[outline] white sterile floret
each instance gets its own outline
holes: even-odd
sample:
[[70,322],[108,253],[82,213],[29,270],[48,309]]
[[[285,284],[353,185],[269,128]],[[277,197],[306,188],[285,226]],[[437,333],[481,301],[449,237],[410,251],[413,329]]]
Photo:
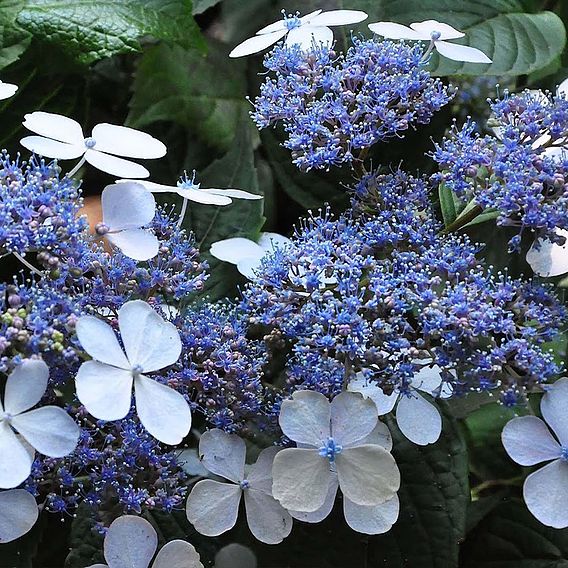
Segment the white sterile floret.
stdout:
[[[359,505],[344,496],[343,501],[344,515],[347,523],[353,530],[366,534],[382,534],[388,532],[398,518],[400,503],[396,494],[392,499],[378,505],[372,506]],[[289,511],[293,518],[310,523],[319,523],[329,515],[333,508],[339,486],[336,472],[330,478],[329,489],[323,506],[316,511],[310,513],[295,511]],[[390,452],[392,448],[392,438],[388,429],[383,423],[378,422],[374,430],[359,443],[375,444]]]
[[13,489],[0,492],[0,544],[4,544],[10,542],[19,538],[28,532],[34,525],[37,520],[39,512],[35,499],[29,492],[23,489]]
[[379,444],[366,443],[366,438],[375,428],[378,422],[376,408],[371,400],[366,400],[359,393],[344,392],[335,397],[331,403],[321,393],[310,391],[296,391],[290,399],[283,401],[278,421],[283,433],[291,440],[296,442],[298,447],[284,449],[275,456],[273,468],[273,496],[288,510],[310,513],[322,508],[328,497],[335,475],[344,497],[355,504],[370,507],[377,506],[393,499],[400,484],[400,474],[393,456]]
[[101,202],[103,219],[95,228],[98,235],[102,236],[119,249],[127,256],[136,260],[145,261],[157,255],[159,248],[159,240],[150,230],[142,228],[147,225],[153,220],[156,210],[156,204],[153,195],[137,182],[107,185],[102,193]]
[[305,16],[289,15],[283,10],[284,18],[259,30],[254,37],[246,40],[234,48],[228,56],[234,58],[248,55],[262,51],[284,38],[287,46],[299,45],[303,50],[308,50],[315,46],[323,45],[331,46],[333,39],[333,33],[329,26],[354,24],[365,20],[368,16],[365,12],[356,10],[334,10],[325,12],[317,10]]
[[544,277],[552,277],[561,275],[568,272],[568,230],[560,229],[556,229],[556,233],[561,236],[566,238],[566,242],[562,246],[547,239],[539,238],[532,244],[526,255],[526,259],[535,274]]
[[542,398],[540,407],[544,421],[534,416],[526,416],[515,418],[508,422],[502,431],[502,441],[506,451],[513,460],[523,466],[530,466],[546,462],[551,462],[528,476],[524,482],[523,496],[529,510],[542,524],[559,529],[568,528],[568,377],[556,382]]
[[39,403],[48,386],[49,369],[43,361],[30,359],[23,362],[9,374],[5,387],[4,404],[0,403],[0,488],[13,488],[18,486],[30,475],[35,450],[46,456],[58,458],[68,455],[75,449],[79,438],[79,428],[73,419],[61,408],[54,406],[46,406],[30,410]]
[[272,467],[274,456],[281,450],[276,447],[267,448],[260,453],[254,465],[246,465],[246,447],[244,441],[236,435],[228,434],[217,428],[203,433],[199,445],[199,452],[204,466],[211,472],[230,481],[221,482],[208,479],[200,481],[196,484],[187,500],[186,510],[188,519],[195,527],[197,531],[206,536],[217,536],[231,529],[236,524],[240,502],[243,494],[248,525],[252,533],[258,540],[267,544],[278,544],[291,533],[292,519],[289,513],[272,497]]
[[[143,518],[131,515],[126,515],[116,519],[107,530],[104,541],[104,556],[107,564],[96,564],[87,568],[148,568],[158,546],[158,540],[157,533],[149,522]],[[167,543],[158,553],[151,568],[204,568],[199,555],[191,544],[182,540],[174,540]]]
[[3,100],[11,97],[15,94],[18,89],[18,86],[14,84],[6,83],[0,81],[0,100]]
[[76,377],[77,396],[90,414],[101,420],[112,421],[124,418],[130,412],[133,385],[135,397],[136,410],[141,423],[152,436],[165,444],[178,445],[188,433],[191,426],[191,411],[187,401],[180,393],[146,375],[173,365],[179,358],[182,347],[179,332],[173,324],[166,321],[145,302],[135,299],[124,304],[118,311],[118,325],[124,347],[123,351],[112,328],[99,318],[92,316],[82,316],[77,320],[76,331],[82,347],[93,359],[82,364]]
[[26,115],[23,125],[38,135],[25,137],[19,142],[27,149],[43,156],[64,160],[80,158],[98,169],[115,176],[135,178],[142,178],[150,176],[148,170],[139,164],[122,158],[153,159],[165,156],[167,150],[164,144],[150,135],[131,128],[105,123],[98,124],[93,129],[91,136],[85,138],[81,125],[74,120],[58,114],[37,111]]
[[[231,204],[233,199],[258,200],[263,198],[263,196],[238,189],[229,189],[201,188],[201,183],[195,183],[195,175],[191,178],[185,176],[178,182],[176,186],[172,186],[146,181],[139,182],[150,192],[155,193],[175,193],[185,199],[201,204],[223,206]],[[134,180],[120,179],[116,183],[126,183]]]
[[436,49],[442,56],[455,61],[478,63],[492,63],[492,60],[479,49],[446,41],[466,36],[463,32],[457,30],[450,25],[433,20],[413,23],[409,27],[393,22],[380,22],[369,25],[369,29],[375,33],[389,39],[416,40],[431,41],[432,48]]
[[251,280],[255,279],[255,274],[261,264],[262,257],[278,249],[292,244],[291,240],[279,234],[275,233],[266,232],[260,234],[260,239],[256,242],[250,239],[239,237],[231,238],[218,241],[212,244],[210,250],[211,255],[222,261],[234,264],[242,275]]
[[441,434],[442,422],[438,409],[421,395],[419,390],[432,396],[438,395],[442,397],[449,396],[443,387],[439,366],[432,367],[424,367],[414,375],[407,392],[403,393],[396,389],[389,395],[384,394],[383,390],[374,383],[368,381],[360,372],[349,384],[347,390],[360,393],[374,402],[379,416],[387,414],[393,410],[396,404],[396,418],[397,424],[404,436],[414,443],[420,445],[425,445],[436,442]]

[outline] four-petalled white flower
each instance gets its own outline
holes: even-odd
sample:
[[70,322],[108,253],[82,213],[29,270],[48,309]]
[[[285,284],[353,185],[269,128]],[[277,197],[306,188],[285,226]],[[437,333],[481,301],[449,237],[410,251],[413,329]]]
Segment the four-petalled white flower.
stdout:
[[101,202],[103,220],[94,227],[98,235],[102,236],[119,249],[127,256],[136,260],[145,261],[157,255],[159,248],[159,242],[156,236],[148,230],[143,228],[153,220],[156,210],[156,204],[153,195],[137,182],[111,184],[102,191]]
[[324,45],[331,46],[333,39],[333,33],[329,26],[354,24],[365,20],[368,16],[365,12],[356,10],[337,10],[327,11],[317,10],[303,17],[296,15],[288,15],[283,11],[284,18],[259,30],[254,37],[248,39],[237,46],[230,52],[229,57],[241,57],[259,52],[269,47],[285,37],[285,44],[289,46],[298,45],[304,50],[308,50],[315,46]]
[[[116,519],[107,530],[104,541],[104,556],[107,564],[98,564],[92,565],[87,568],[148,568],[158,546],[158,536],[151,524],[143,518],[131,515],[126,515]],[[167,543],[158,553],[153,562],[152,568],[203,568],[199,555],[191,544],[182,540],[174,540]]]
[[14,84],[6,83],[0,81],[0,100],[3,100],[11,97],[15,94],[18,89],[18,86]]
[[71,453],[75,448],[79,438],[79,428],[73,419],[61,408],[54,406],[46,406],[31,410],[40,401],[48,386],[49,370],[44,361],[30,359],[17,366],[9,375],[5,387],[4,404],[0,403],[0,488],[13,488],[18,486],[30,475],[35,450],[46,456],[57,458],[63,457]]
[[395,461],[391,454],[380,445],[367,443],[365,439],[376,427],[378,420],[375,404],[356,393],[344,392],[335,397],[331,404],[322,393],[310,391],[296,391],[292,397],[282,403],[279,420],[282,431],[290,439],[296,442],[298,447],[284,449],[275,456],[273,468],[273,496],[288,510],[311,513],[323,507],[335,474],[342,494],[354,504],[370,507],[382,504],[394,498],[400,484],[400,474]]
[[509,456],[516,462],[524,466],[531,466],[545,462],[551,462],[528,476],[524,482],[523,496],[529,510],[543,524],[559,529],[568,528],[568,378],[558,380],[543,397],[540,406],[544,421],[535,416],[526,416],[515,418],[508,422],[502,431],[502,442]]
[[4,544],[10,542],[19,538],[28,532],[34,525],[37,520],[39,513],[35,498],[27,491],[23,489],[13,489],[0,492],[0,544]]
[[173,365],[178,360],[182,348],[179,332],[173,324],[166,321],[145,302],[136,300],[125,303],[118,311],[118,325],[124,347],[123,351],[113,330],[107,323],[94,316],[83,316],[78,319],[76,329],[78,338],[83,348],[93,359],[82,364],[76,378],[76,389],[79,400],[92,415],[101,420],[112,421],[124,418],[130,412],[133,384],[134,386],[136,410],[141,423],[152,436],[164,443],[172,445],[179,444],[188,433],[191,426],[191,412],[187,401],[180,393],[146,375]]
[[234,264],[242,275],[251,280],[255,279],[255,274],[261,264],[262,258],[277,249],[291,244],[291,240],[277,233],[266,232],[261,234],[258,242],[242,237],[237,237],[221,240],[212,244],[210,250],[211,255],[222,261]]
[[375,33],[389,39],[416,40],[430,41],[430,50],[435,48],[440,54],[449,59],[462,62],[483,63],[492,63],[492,60],[479,49],[446,41],[466,36],[463,32],[457,30],[450,25],[433,20],[413,23],[409,27],[393,22],[381,22],[369,24],[369,29]]
[[112,175],[131,178],[144,178],[149,176],[148,170],[141,165],[122,158],[153,159],[165,156],[167,150],[164,144],[150,135],[131,128],[105,123],[98,124],[93,129],[91,136],[85,137],[80,124],[74,120],[59,114],[37,111],[26,115],[23,125],[37,135],[24,137],[20,142],[25,148],[42,156],[64,160],[81,158],[80,165],[85,161],[97,168]]
[[208,479],[200,481],[196,484],[188,498],[186,510],[188,519],[195,527],[198,532],[207,536],[217,536],[231,529],[236,523],[241,498],[244,494],[247,522],[252,533],[259,541],[269,544],[278,544],[290,533],[292,526],[292,517],[272,496],[272,463],[280,448],[271,447],[262,451],[254,465],[246,465],[246,447],[244,441],[236,435],[228,434],[218,429],[214,429],[202,434],[199,445],[199,451],[203,464],[209,471],[230,481],[230,483],[216,481]]
[[417,445],[425,445],[436,442],[441,434],[442,422],[438,409],[421,395],[419,391],[435,396],[446,397],[450,395],[442,381],[439,366],[424,367],[414,375],[407,391],[402,394],[397,388],[389,395],[384,394],[383,390],[374,383],[368,381],[362,374],[358,374],[347,386],[349,391],[358,392],[369,398],[375,403],[379,416],[387,414],[392,411],[397,403],[396,414],[397,425],[405,437]]

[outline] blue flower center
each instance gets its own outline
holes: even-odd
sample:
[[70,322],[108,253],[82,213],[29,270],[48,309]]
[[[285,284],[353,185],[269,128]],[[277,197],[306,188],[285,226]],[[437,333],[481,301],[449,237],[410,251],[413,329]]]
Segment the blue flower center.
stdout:
[[96,140],[95,139],[91,137],[88,137],[84,139],[84,143],[86,148],[90,149],[94,148],[96,144]]
[[192,190],[198,190],[200,187],[200,183],[196,184],[195,179],[196,173],[194,169],[191,179],[185,172],[184,174],[177,183],[177,187],[181,189]]
[[441,35],[441,32],[437,31],[432,31],[430,35],[432,41],[436,41],[440,39]]
[[564,461],[568,462],[568,446],[562,446],[561,448],[561,452],[560,459]]
[[0,422],[7,421],[5,422],[10,423],[13,417],[10,413],[4,412],[2,413],[0,413]]
[[241,488],[241,489],[245,490],[250,488],[250,483],[248,480],[244,479],[239,484]]
[[336,443],[333,437],[329,437],[327,441],[319,448],[319,455],[328,459],[329,459],[330,463],[334,463],[336,457],[342,450],[342,446]]
[[302,23],[299,17],[299,11],[295,15],[289,14],[287,16],[285,10],[281,10],[284,17],[284,22],[287,29],[290,30],[300,27]]
[[143,373],[143,369],[141,365],[137,364],[138,365],[134,365],[131,370],[132,370],[133,375],[135,376],[139,375]]

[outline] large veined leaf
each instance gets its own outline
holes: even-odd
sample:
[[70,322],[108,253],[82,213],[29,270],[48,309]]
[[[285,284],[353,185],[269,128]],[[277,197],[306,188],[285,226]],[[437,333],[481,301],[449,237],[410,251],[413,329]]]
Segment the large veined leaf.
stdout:
[[23,0],[0,0],[0,70],[18,59],[22,53],[26,50],[31,40],[31,35],[27,32],[16,25],[15,21],[17,16],[24,4]]
[[27,0],[17,17],[17,24],[38,39],[56,43],[58,47],[70,54],[83,63],[88,63],[120,53],[140,51],[139,38],[147,35],[188,46],[195,45],[203,47],[203,41],[199,30],[191,14],[191,0],[101,0],[94,2],[90,0]]

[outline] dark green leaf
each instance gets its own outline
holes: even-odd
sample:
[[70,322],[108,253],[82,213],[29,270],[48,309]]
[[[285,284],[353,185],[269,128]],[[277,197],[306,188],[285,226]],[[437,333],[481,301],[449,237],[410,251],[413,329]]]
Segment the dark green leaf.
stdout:
[[464,204],[457,198],[454,192],[443,183],[441,183],[439,187],[439,196],[440,206],[445,227],[450,226],[458,217],[460,213],[464,208]]
[[69,543],[70,551],[65,561],[65,568],[83,568],[99,562],[104,562],[102,551],[103,541],[103,537],[95,529],[92,510],[86,505],[82,504],[78,509],[72,525]]
[[24,0],[0,0],[0,69],[16,61],[29,45],[31,39],[31,35],[16,24],[16,18],[24,4]]
[[221,0],[193,0],[193,6],[192,13],[195,15],[202,13],[221,2]]
[[203,41],[199,30],[191,15],[191,0],[102,0],[95,2],[91,0],[27,0],[23,9],[16,18],[18,24],[38,39],[53,43],[83,63],[89,64],[100,59],[120,53],[140,51],[139,39],[146,35],[187,46],[196,46],[203,47]]

